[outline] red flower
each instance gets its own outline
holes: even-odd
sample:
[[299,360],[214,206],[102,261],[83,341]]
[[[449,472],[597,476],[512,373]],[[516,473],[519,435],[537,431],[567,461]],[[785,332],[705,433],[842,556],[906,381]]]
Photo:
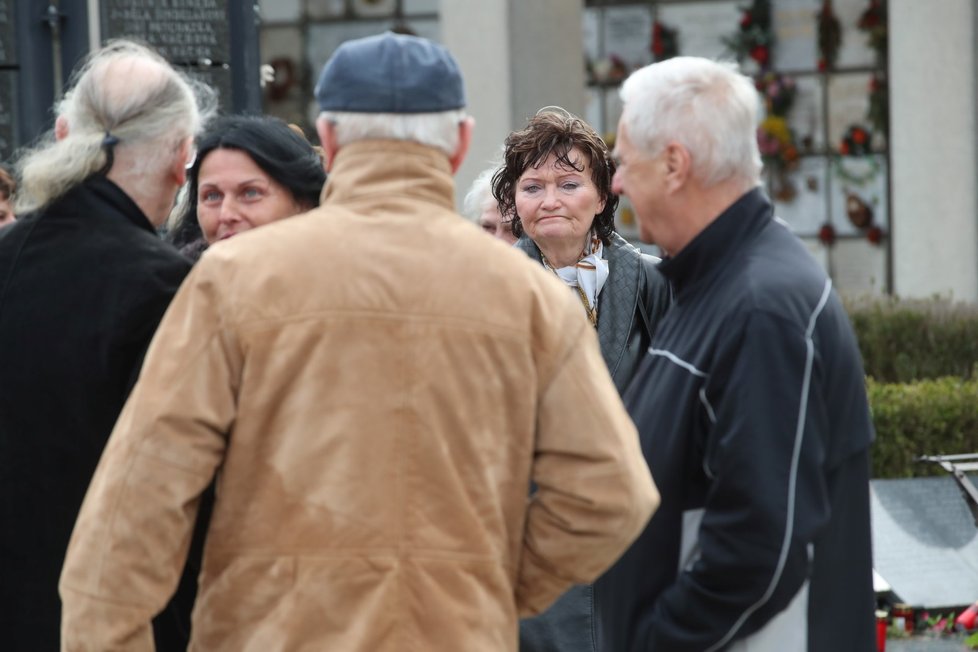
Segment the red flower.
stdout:
[[883,238],[883,232],[881,228],[877,226],[872,226],[867,230],[866,235],[868,241],[873,244],[876,245],[880,244]]
[[839,145],[839,150],[840,154],[844,155],[848,155],[850,152],[850,148],[848,143],[844,141]]
[[752,48],[749,55],[762,66],[767,64],[769,57],[769,49],[763,45],[757,45]]
[[662,56],[665,50],[664,44],[658,39],[654,39],[652,47],[652,53],[658,57]]
[[854,128],[851,135],[854,143],[858,145],[862,145],[866,143],[868,138],[866,131],[860,128]]
[[834,227],[828,223],[824,223],[819,230],[818,235],[819,240],[825,245],[830,246],[835,242],[836,236]]
[[750,27],[752,23],[752,17],[749,11],[744,13],[741,19],[740,24],[741,29],[746,29]]
[[820,58],[817,65],[820,72],[823,72],[827,70],[828,66],[827,62],[824,58]]

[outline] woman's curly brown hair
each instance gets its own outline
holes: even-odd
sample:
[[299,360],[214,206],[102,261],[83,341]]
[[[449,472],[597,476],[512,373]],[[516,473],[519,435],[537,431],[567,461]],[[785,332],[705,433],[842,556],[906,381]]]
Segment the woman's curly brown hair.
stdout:
[[591,177],[599,194],[605,201],[604,210],[595,216],[592,229],[606,246],[610,243],[610,236],[614,230],[614,216],[618,203],[618,197],[611,189],[615,166],[607,145],[592,127],[576,116],[558,107],[548,107],[539,111],[522,130],[511,133],[506,139],[503,165],[492,178],[492,191],[504,219],[511,219],[511,229],[514,236],[521,237],[524,232],[520,217],[516,212],[515,195],[519,179],[529,167],[538,167],[554,154],[558,165],[583,172],[585,161],[572,162],[567,156],[575,148],[583,153],[591,168]]

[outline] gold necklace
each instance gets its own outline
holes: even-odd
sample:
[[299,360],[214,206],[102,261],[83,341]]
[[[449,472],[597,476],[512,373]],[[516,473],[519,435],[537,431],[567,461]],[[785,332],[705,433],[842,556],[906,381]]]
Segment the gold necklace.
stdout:
[[[588,318],[593,327],[597,328],[597,319],[596,308],[591,306],[583,289],[579,285],[574,286],[581,301],[585,309]],[[541,253],[541,257],[546,268],[563,280],[559,275],[556,270],[549,262],[545,256]]]

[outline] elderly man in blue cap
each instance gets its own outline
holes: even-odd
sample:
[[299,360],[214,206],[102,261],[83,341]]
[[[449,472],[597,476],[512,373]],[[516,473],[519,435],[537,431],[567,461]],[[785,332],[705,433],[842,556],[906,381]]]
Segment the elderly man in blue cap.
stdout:
[[455,61],[445,49],[422,39],[389,33],[341,45],[324,69],[315,93],[323,112],[318,123],[330,170],[321,208],[212,247],[190,275],[165,317],[88,492],[71,542],[61,580],[64,650],[151,650],[150,619],[163,607],[178,578],[201,493],[216,475],[217,495],[207,539],[190,647],[198,650],[475,651],[516,650],[518,616],[539,613],[572,584],[591,581],[614,561],[640,532],[659,501],[636,436],[600,355],[594,330],[560,280],[455,214],[452,175],[464,157],[473,122],[465,116],[463,84]]

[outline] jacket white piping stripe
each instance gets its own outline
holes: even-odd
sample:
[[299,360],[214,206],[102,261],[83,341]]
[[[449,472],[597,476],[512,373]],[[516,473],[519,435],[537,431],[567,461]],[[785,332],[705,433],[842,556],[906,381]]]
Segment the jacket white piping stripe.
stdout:
[[668,359],[679,366],[687,370],[694,375],[702,378],[706,378],[709,376],[704,372],[699,370],[691,364],[679,358],[674,354],[665,350],[655,349],[650,347],[648,351],[649,355],[666,357]]
[[788,502],[784,537],[777,566],[768,588],[760,600],[745,611],[722,639],[705,651],[714,652],[727,644],[733,637],[750,615],[768,601],[773,593],[783,571],[786,560],[793,529],[797,475],[797,470],[807,411],[807,399],[810,385],[814,354],[813,333],[817,319],[828,300],[831,289],[831,280],[827,278],[820,301],[812,313],[806,333],[806,364],[802,387],[801,399],[796,429],[796,434],[789,479]]
[[[670,352],[664,350],[656,349],[650,347],[648,351],[649,355],[664,357],[698,377],[707,378],[708,374],[699,370],[691,364],[682,360]],[[716,417],[715,412],[708,400],[705,391],[705,387],[701,387],[699,397],[707,412],[708,417],[713,424],[716,425]],[[714,475],[708,466],[706,459],[703,459],[703,470],[709,478],[713,479]]]

